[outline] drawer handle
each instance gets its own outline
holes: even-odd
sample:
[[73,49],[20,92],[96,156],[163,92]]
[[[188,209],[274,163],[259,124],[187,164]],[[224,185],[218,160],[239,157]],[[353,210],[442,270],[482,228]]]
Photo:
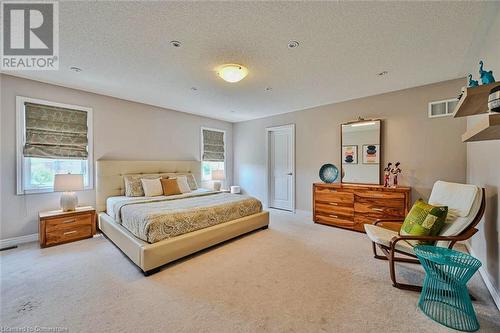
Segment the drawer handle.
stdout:
[[334,218],[338,218],[338,216],[336,215],[329,214],[329,216]]
[[330,202],[329,204],[334,206],[338,206],[338,204],[336,203]]
[[383,209],[381,208],[372,208],[372,210],[377,211],[383,211]]
[[62,223],[67,224],[68,223],[72,223],[76,222],[76,219],[70,219],[62,221]]
[[76,231],[67,231],[69,232],[64,232],[63,235],[68,235],[73,234],[78,232]]

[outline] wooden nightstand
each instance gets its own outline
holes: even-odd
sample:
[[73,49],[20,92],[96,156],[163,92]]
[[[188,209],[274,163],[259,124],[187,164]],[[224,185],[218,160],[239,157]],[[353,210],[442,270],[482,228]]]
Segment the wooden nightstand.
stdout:
[[41,247],[46,247],[74,241],[86,238],[90,238],[96,233],[96,212],[94,208],[89,206],[84,207],[78,207],[75,211],[65,212],[58,210],[43,212],[39,212],[39,239]]

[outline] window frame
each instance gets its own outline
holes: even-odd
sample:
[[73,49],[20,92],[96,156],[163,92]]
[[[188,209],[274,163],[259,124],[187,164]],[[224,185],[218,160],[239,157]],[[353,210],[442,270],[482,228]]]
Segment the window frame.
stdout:
[[26,140],[25,105],[26,102],[64,108],[72,109],[87,112],[87,124],[88,130],[87,134],[88,140],[88,154],[87,161],[88,183],[84,188],[84,190],[89,190],[93,189],[94,180],[93,173],[93,108],[77,105],[73,105],[32,98],[23,96],[16,96],[16,194],[20,195],[42,193],[53,193],[53,187],[47,187],[35,189],[25,189],[25,175],[27,162],[23,154],[23,149]]
[[[215,128],[205,127],[201,127],[200,130],[200,159],[201,165],[204,161],[203,160],[204,145],[203,134],[203,130],[207,130],[221,132],[223,133],[224,149],[224,177],[226,182],[227,180],[227,154],[226,133],[227,135],[226,130]],[[200,174],[200,179],[203,183],[203,176],[204,175]],[[203,172],[203,170],[200,171]],[[211,181],[213,180],[208,180]]]

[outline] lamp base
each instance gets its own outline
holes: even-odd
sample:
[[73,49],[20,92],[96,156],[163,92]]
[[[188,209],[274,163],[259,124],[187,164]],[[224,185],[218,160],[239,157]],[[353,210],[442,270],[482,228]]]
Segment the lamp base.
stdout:
[[220,191],[221,189],[221,184],[222,186],[221,182],[215,181],[213,184],[214,191]]
[[78,204],[78,198],[76,193],[74,192],[63,192],[60,199],[60,204],[62,211],[66,212],[67,211],[74,211],[76,208]]

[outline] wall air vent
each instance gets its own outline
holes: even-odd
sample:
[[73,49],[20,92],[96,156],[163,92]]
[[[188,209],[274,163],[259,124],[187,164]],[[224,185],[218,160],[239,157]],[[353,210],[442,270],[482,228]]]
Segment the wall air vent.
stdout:
[[455,108],[458,102],[458,99],[454,98],[452,99],[444,100],[432,102],[429,103],[428,110],[428,114],[429,118],[433,118],[440,117],[449,116],[453,115],[454,111]]

